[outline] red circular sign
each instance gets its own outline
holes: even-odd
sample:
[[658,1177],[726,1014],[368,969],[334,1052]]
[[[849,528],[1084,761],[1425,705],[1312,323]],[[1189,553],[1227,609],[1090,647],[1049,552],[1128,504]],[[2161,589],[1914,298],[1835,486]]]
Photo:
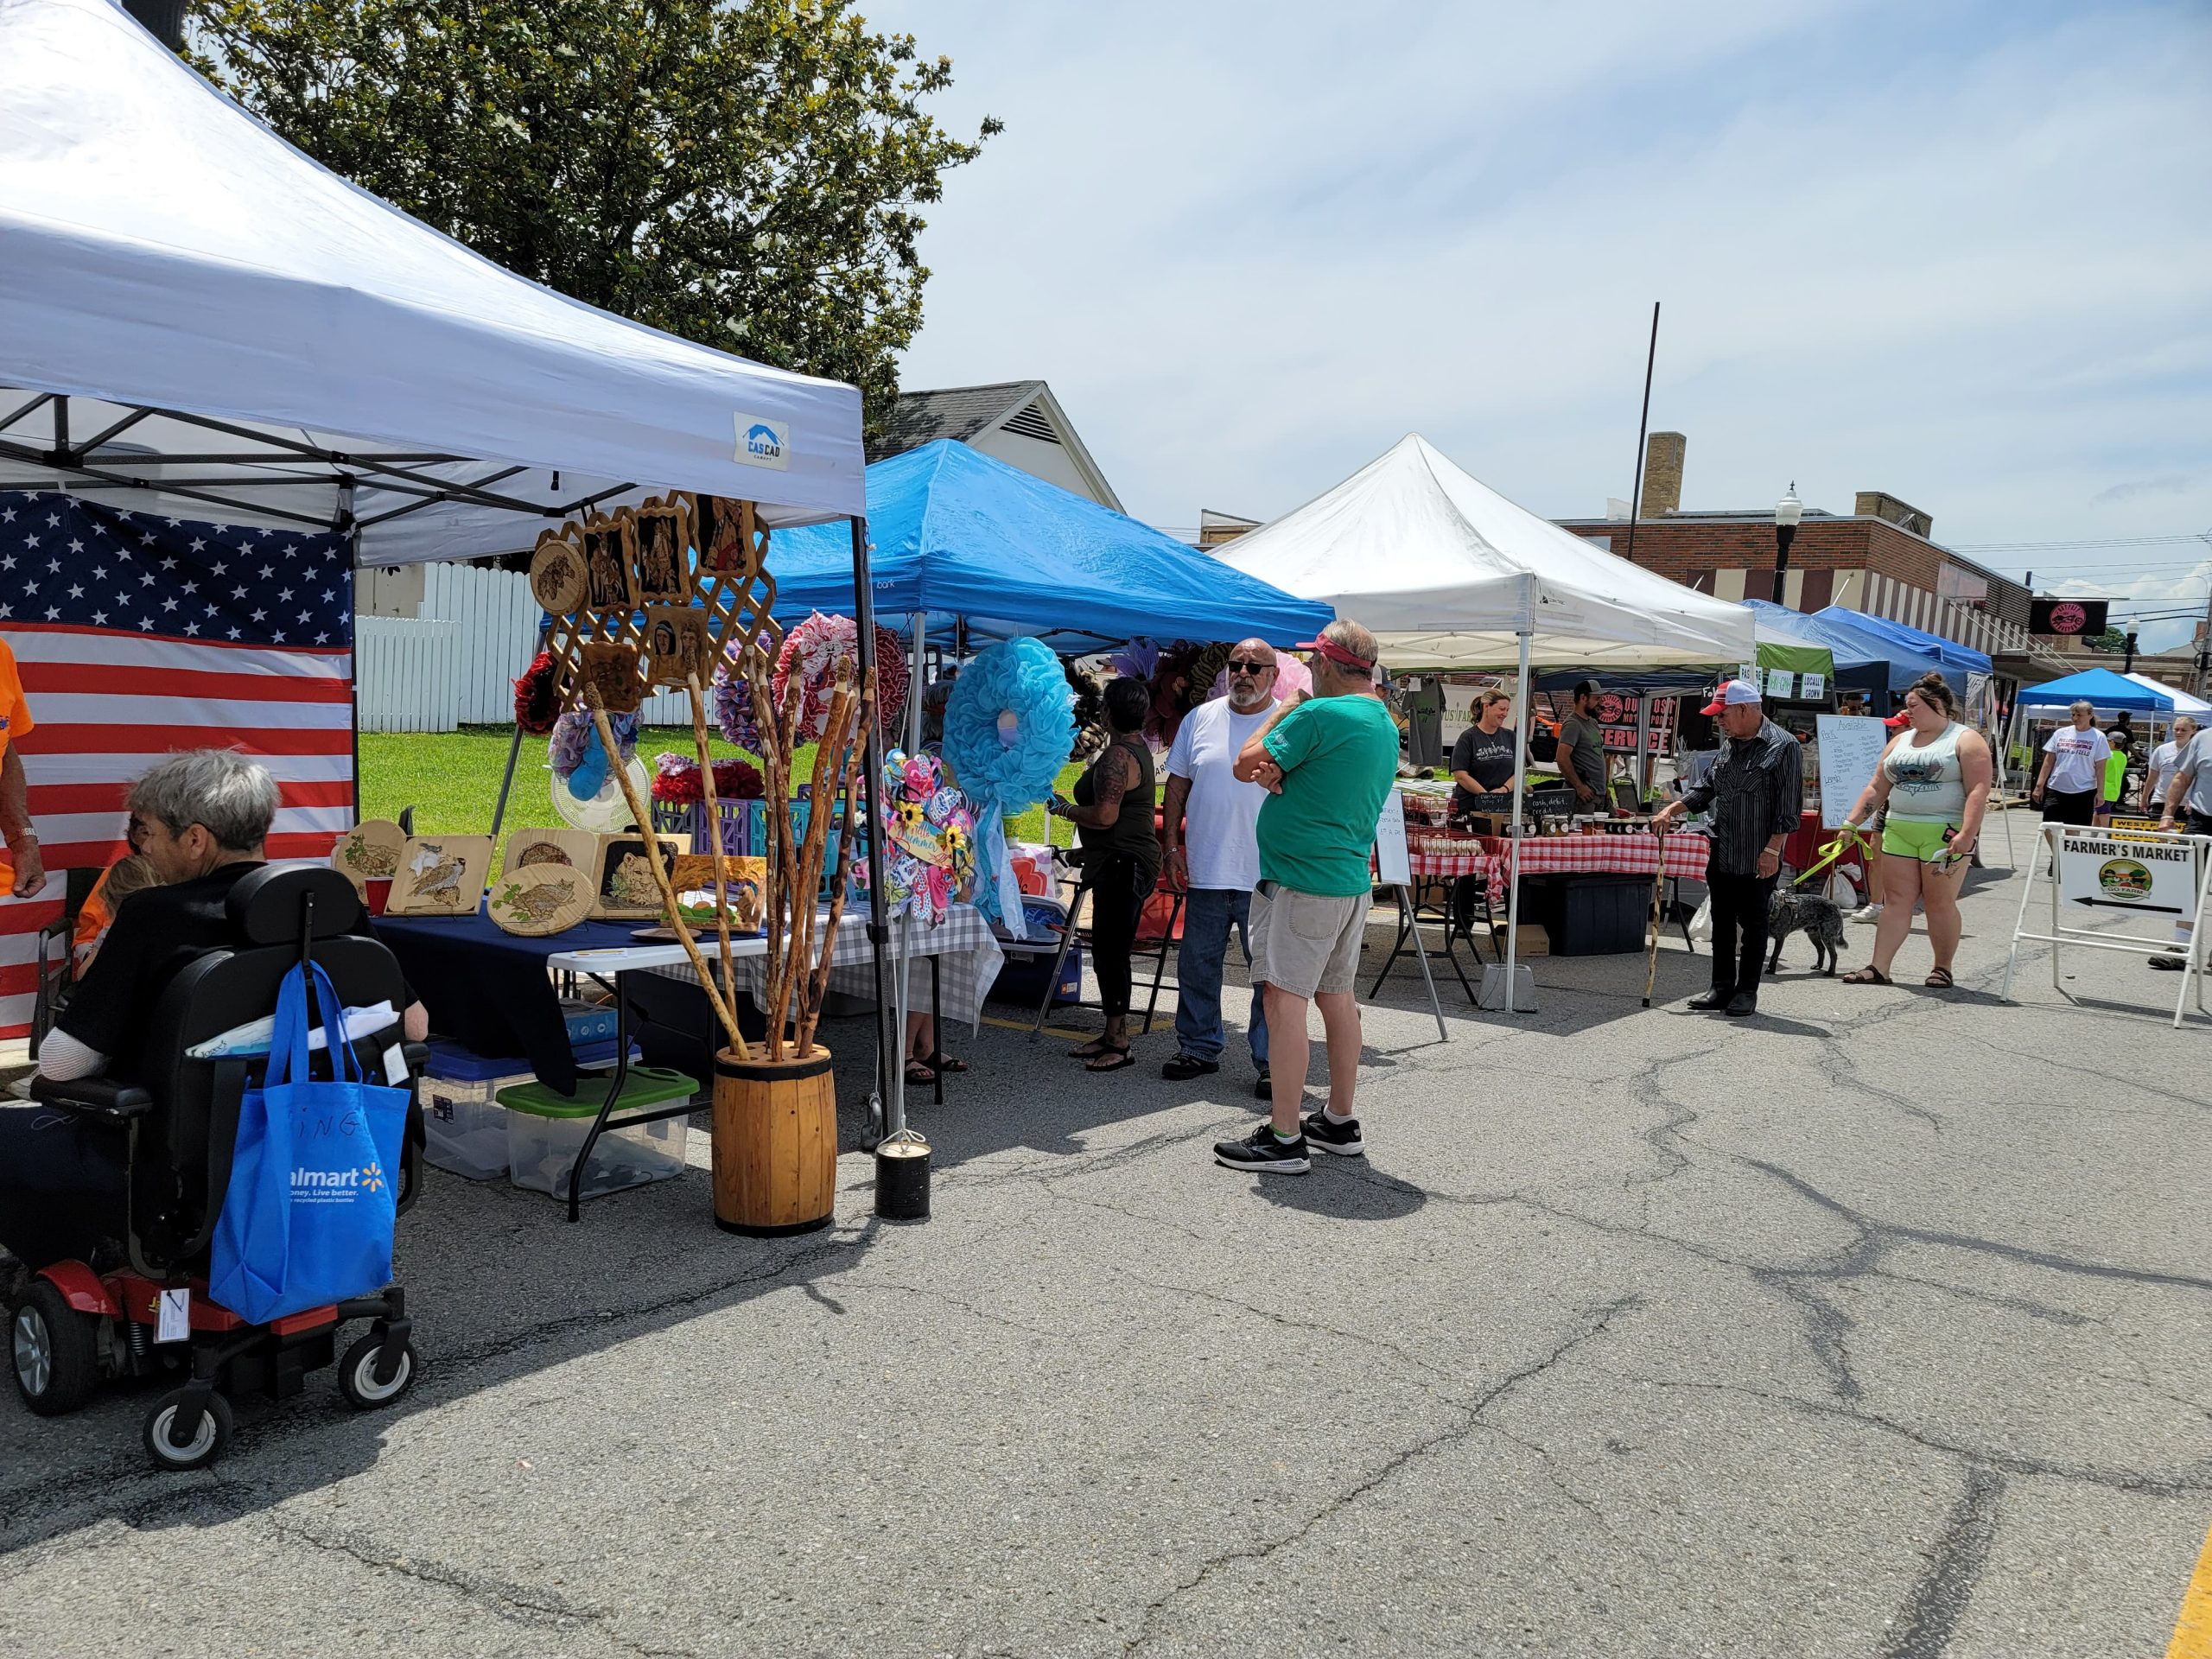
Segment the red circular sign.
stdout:
[[2087,623],[2087,613],[2082,607],[2071,603],[2062,603],[2053,607],[2050,617],[2050,627],[2055,633],[2071,634],[2079,632]]

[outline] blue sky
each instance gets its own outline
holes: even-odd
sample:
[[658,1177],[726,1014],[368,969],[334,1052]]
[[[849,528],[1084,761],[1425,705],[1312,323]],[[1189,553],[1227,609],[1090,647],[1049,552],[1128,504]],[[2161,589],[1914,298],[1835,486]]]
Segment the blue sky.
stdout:
[[[1687,507],[1764,505],[1794,480],[1808,504],[1847,512],[1855,489],[1885,488],[1933,514],[1937,538],[1955,544],[2094,540],[2212,531],[2212,7],[2180,5],[1749,3],[1481,5],[1001,4],[890,0],[868,15],[954,58],[957,86],[938,110],[961,128],[994,113],[1008,125],[930,214],[928,320],[903,369],[910,387],[1046,378],[1132,512],[1158,524],[1192,525],[1202,506],[1268,518],[1315,495],[1415,429],[1494,486],[1547,515],[1594,514],[1629,490],[1650,302],[1664,302],[1651,424],[1688,433]],[[1977,554],[2039,583],[2202,601],[2212,569],[2205,543]]]

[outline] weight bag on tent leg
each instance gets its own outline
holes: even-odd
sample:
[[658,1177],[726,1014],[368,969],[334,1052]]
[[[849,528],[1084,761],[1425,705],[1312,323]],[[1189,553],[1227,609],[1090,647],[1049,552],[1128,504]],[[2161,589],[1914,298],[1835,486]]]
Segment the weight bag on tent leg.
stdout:
[[326,972],[315,964],[314,978],[334,1073],[330,1082],[310,1077],[308,987],[299,967],[287,974],[280,988],[264,1083],[243,1095],[231,1180],[212,1243],[209,1293],[214,1301],[254,1324],[385,1288],[391,1281],[397,1177],[410,1092],[363,1080],[353,1046],[343,1039],[343,1011]]

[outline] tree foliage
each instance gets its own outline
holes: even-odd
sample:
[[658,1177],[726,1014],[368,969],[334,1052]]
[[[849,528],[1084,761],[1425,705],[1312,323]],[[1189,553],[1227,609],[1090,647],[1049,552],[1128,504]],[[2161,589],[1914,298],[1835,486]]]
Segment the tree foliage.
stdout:
[[919,328],[926,270],[917,253],[922,205],[939,200],[943,173],[974,159],[999,124],[988,119],[973,143],[953,137],[923,107],[951,84],[950,60],[921,58],[912,36],[874,33],[844,0],[192,0],[190,47],[200,70],[285,138],[334,169],[507,268],[609,311],[757,360],[859,385],[874,428],[897,392],[895,355]]

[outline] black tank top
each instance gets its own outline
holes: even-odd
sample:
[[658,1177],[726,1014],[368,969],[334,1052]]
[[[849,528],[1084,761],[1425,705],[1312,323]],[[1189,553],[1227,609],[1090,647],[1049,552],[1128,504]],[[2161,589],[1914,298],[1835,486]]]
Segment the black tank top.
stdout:
[[1095,805],[1098,768],[1116,747],[1129,754],[1135,779],[1122,793],[1119,815],[1112,825],[1102,828],[1077,825],[1081,843],[1085,850],[1102,855],[1110,852],[1125,854],[1156,871],[1162,856],[1154,820],[1155,779],[1153,754],[1141,739],[1124,735],[1115,740],[1077,782],[1072,797],[1077,805]]

